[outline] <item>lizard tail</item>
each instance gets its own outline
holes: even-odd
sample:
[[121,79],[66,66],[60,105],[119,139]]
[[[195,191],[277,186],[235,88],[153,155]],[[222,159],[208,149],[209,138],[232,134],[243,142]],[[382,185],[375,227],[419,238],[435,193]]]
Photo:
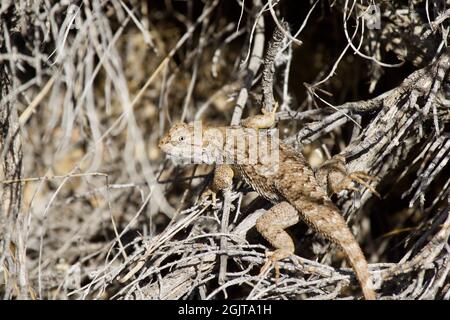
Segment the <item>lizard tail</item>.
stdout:
[[351,265],[355,272],[356,277],[359,282],[366,300],[376,300],[376,295],[373,289],[373,283],[371,275],[370,275],[367,262],[359,246],[353,236],[351,236],[354,240],[343,246],[342,248],[346,254]]

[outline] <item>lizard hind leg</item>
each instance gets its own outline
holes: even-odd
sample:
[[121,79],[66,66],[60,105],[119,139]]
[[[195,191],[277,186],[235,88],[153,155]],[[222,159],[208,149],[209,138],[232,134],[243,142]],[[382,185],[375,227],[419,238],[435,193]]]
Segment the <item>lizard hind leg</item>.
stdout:
[[336,155],[324,163],[316,173],[316,177],[323,188],[327,190],[328,195],[337,194],[343,190],[347,190],[358,191],[358,189],[352,186],[353,182],[359,183],[365,187],[378,197],[381,198],[380,194],[370,184],[371,181],[378,181],[379,179],[368,174],[362,171],[355,171],[350,173],[347,171],[345,158],[341,155]]
[[380,179],[376,177],[374,177],[364,172],[360,171],[356,171],[349,174],[348,174],[347,178],[352,181],[354,181],[364,186],[379,198],[381,198],[381,195],[370,185],[368,181],[377,181]]
[[274,251],[267,254],[268,260],[265,265],[261,269],[260,274],[264,274],[273,264],[275,267],[277,280],[279,276],[279,268],[277,262],[294,254],[295,248],[293,240],[285,230],[287,228],[299,222],[299,215],[296,209],[292,205],[287,202],[282,202],[275,205],[257,220],[256,225],[257,230],[275,249]]
[[375,190],[375,188],[370,185],[369,181],[378,181],[378,178],[372,176],[362,171],[356,171],[354,172],[348,173],[343,177],[339,183],[333,183],[330,181],[327,186],[332,190],[328,192],[332,194],[337,194],[343,190],[347,190],[358,191],[358,189],[352,186],[353,182],[359,183],[365,187],[379,198],[382,196]]

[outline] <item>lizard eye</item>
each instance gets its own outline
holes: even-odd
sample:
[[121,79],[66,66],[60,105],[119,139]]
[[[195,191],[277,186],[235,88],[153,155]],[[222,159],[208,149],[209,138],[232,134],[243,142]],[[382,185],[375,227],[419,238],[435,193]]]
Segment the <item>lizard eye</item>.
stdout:
[[184,136],[180,136],[179,139],[179,141],[184,141],[185,137]]

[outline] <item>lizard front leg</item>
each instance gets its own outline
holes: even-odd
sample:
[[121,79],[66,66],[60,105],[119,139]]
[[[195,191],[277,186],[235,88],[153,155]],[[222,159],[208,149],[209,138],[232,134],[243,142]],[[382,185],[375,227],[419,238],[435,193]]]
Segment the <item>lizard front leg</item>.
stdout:
[[274,107],[272,111],[267,111],[266,109],[262,108],[261,110],[262,114],[257,115],[246,118],[241,121],[241,124],[243,127],[257,129],[264,129],[271,128],[275,123],[275,117],[276,111],[278,107],[278,103],[275,103]]
[[[206,199],[211,194],[213,204],[215,207],[216,199],[216,193],[221,190],[224,190],[231,187],[234,174],[233,169],[228,165],[219,165],[215,167],[213,182],[210,188],[207,189],[201,196],[202,199]],[[261,115],[256,115],[242,120],[241,123],[242,126],[247,128],[260,129],[269,128],[273,126],[275,122],[275,114],[278,107],[278,103],[276,103],[272,111],[270,112],[263,108]]]
[[202,200],[206,200],[211,195],[213,206],[216,206],[216,195],[219,191],[224,190],[231,188],[234,175],[233,169],[228,165],[222,164],[216,166],[214,170],[214,174],[213,181],[210,187],[206,191],[202,193],[201,198]]
[[273,264],[275,265],[276,275],[277,279],[279,276],[279,269],[277,261],[281,260],[294,254],[295,248],[294,242],[285,229],[299,222],[299,216],[298,211],[289,203],[284,201],[275,205],[257,220],[256,225],[257,230],[276,250],[268,254],[268,260],[261,270],[261,275]]

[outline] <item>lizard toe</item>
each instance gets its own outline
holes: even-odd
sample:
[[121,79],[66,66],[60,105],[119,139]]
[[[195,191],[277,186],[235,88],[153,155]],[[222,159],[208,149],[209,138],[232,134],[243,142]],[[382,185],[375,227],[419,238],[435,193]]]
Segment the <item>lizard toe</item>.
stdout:
[[260,272],[260,276],[264,275],[270,270],[273,265],[275,269],[275,275],[276,281],[278,281],[280,277],[280,269],[279,264],[278,262],[292,255],[293,253],[291,250],[283,248],[270,252],[269,251],[266,255],[268,259],[261,269]]

